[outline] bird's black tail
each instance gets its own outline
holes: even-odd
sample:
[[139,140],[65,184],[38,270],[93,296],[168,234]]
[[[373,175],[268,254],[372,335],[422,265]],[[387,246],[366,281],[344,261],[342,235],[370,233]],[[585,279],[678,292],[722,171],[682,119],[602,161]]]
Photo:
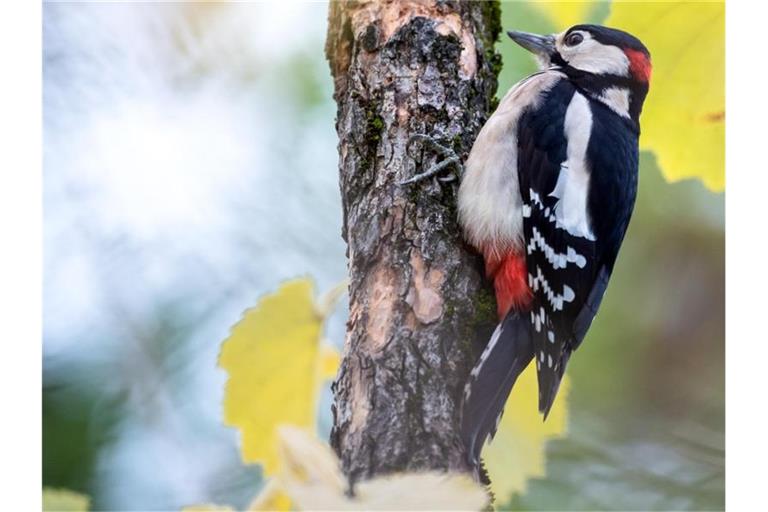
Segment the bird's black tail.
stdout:
[[494,435],[506,401],[517,378],[532,360],[534,352],[530,319],[518,312],[510,312],[497,327],[484,351],[471,373],[464,391],[461,426],[462,436],[470,463],[477,466],[482,448],[487,437]]

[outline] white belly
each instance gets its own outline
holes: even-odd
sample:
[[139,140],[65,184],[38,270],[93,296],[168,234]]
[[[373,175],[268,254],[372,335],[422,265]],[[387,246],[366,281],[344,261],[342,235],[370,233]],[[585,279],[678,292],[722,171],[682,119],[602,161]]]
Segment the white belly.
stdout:
[[483,252],[490,252],[500,255],[512,250],[523,250],[523,224],[522,205],[517,170],[517,124],[525,108],[538,103],[542,93],[552,88],[564,75],[557,71],[550,70],[530,76],[512,87],[502,100],[497,110],[488,120],[481,130],[468,157],[458,196],[459,218],[466,237],[471,244]]

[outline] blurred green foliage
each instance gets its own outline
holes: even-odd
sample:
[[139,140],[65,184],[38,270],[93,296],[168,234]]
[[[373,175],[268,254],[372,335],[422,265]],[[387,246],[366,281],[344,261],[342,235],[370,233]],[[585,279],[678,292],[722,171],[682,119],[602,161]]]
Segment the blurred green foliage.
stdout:
[[43,386],[43,424],[42,435],[43,457],[43,482],[45,486],[70,489],[89,494],[91,490],[91,478],[96,456],[101,444],[92,438],[91,413],[94,403],[93,398],[80,393],[63,393],[51,386]]

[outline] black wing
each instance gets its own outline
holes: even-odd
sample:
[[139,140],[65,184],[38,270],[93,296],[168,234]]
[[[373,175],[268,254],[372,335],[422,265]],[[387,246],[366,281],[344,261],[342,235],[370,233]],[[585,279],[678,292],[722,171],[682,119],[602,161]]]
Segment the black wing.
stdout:
[[[598,308],[609,279],[618,249],[629,219],[629,214],[623,215],[623,210],[631,211],[634,200],[635,180],[630,194],[626,193],[625,174],[637,173],[636,136],[628,131],[628,125],[606,126],[615,120],[601,118],[605,115],[619,116],[600,110],[596,116],[595,105],[590,105],[593,113],[592,136],[587,152],[590,171],[590,192],[588,198],[588,210],[592,229],[589,235],[575,236],[558,223],[555,216],[555,209],[559,199],[553,194],[563,165],[567,159],[567,141],[564,123],[566,111],[576,90],[568,80],[561,80],[546,96],[540,107],[527,110],[521,118],[518,127],[518,173],[524,208],[524,231],[529,284],[534,294],[530,315],[533,343],[539,383],[539,409],[546,417],[554,400],[570,354],[581,342]],[[613,156],[593,155],[606,149],[593,147],[593,143],[614,144],[622,147],[607,150],[630,154],[634,137],[634,158],[624,158],[618,173],[612,167],[616,165]],[[606,129],[616,130],[615,135],[599,136],[608,139],[596,141],[594,135]],[[603,194],[611,194],[607,202]]]

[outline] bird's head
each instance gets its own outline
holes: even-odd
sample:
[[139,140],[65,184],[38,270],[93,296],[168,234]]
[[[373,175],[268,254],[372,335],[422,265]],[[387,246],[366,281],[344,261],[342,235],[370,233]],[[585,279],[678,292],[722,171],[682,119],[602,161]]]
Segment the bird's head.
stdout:
[[[599,97],[612,89],[620,89],[627,92],[627,106],[616,103],[609,105],[615,110],[624,108],[624,114],[637,120],[648,89],[652,69],[650,54],[648,50],[638,38],[624,31],[597,25],[576,25],[561,33],[550,35],[539,35],[516,31],[509,31],[508,35],[519,45],[535,54],[542,68],[555,67],[560,68],[587,91]],[[629,105],[630,100],[634,100],[634,105]]]

